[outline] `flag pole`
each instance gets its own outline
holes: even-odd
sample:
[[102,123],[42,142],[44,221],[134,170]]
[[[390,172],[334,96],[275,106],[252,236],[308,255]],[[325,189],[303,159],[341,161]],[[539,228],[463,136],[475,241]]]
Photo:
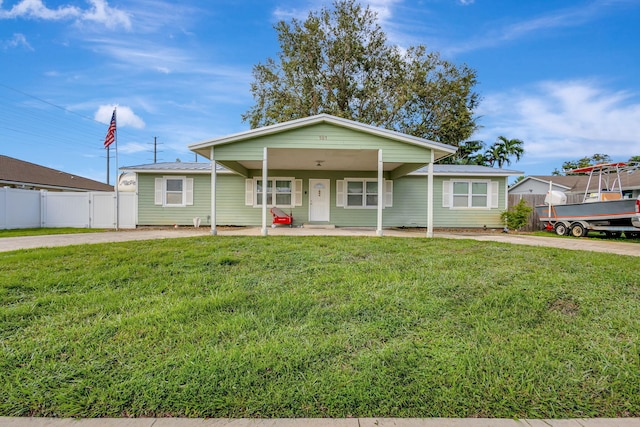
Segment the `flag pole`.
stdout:
[[[109,161],[109,146],[115,142],[116,148],[115,160],[116,164],[116,173],[115,196],[115,226],[116,232],[119,228],[119,182],[118,169],[117,128],[116,119],[117,111],[117,107],[114,106],[113,112],[107,133],[105,138],[104,145],[107,150],[107,161]],[[108,170],[107,173],[107,180],[109,180],[108,177]]]
[[[119,210],[120,212],[119,205],[119,180],[118,157],[118,136],[117,127],[116,125],[115,134],[115,152],[116,174],[115,192],[116,196],[116,231],[120,230],[119,229]],[[114,107],[114,118],[116,115],[117,107]]]

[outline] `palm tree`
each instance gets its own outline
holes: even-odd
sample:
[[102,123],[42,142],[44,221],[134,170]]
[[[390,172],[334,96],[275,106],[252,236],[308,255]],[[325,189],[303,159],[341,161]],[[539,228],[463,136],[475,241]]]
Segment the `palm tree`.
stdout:
[[496,141],[485,154],[489,160],[492,167],[497,162],[499,168],[502,168],[504,164],[511,165],[511,157],[515,157],[518,162],[524,153],[523,144],[525,143],[519,139],[509,139],[503,136],[499,136]]
[[492,145],[489,148],[484,154],[484,157],[489,165],[493,167],[497,161],[499,167],[501,168],[504,161],[504,157],[503,152],[502,145],[497,142]]

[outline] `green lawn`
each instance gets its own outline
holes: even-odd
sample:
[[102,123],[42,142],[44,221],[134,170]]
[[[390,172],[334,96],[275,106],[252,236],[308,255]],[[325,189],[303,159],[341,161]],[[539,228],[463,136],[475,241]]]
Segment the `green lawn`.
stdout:
[[92,233],[110,231],[114,231],[112,230],[85,228],[34,228],[30,229],[0,229],[0,238],[7,237],[37,236],[45,235],[62,234]]
[[93,417],[114,416],[263,417],[470,417],[542,418],[640,416],[640,263],[633,257],[462,240],[392,238],[297,237],[205,237],[17,251],[0,256],[0,415]]

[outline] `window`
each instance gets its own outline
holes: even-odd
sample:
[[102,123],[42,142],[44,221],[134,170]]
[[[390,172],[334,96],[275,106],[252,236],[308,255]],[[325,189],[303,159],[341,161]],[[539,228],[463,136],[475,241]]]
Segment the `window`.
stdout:
[[172,177],[155,178],[155,204],[167,207],[180,207],[194,204],[193,203],[193,178],[179,177]]
[[346,207],[377,207],[378,200],[377,181],[365,181],[347,181],[347,200]]
[[[344,180],[336,182],[337,191],[336,192],[336,203],[337,207],[355,208],[377,208],[378,202],[378,184],[376,179],[360,179],[348,178]],[[393,196],[393,181],[384,180],[384,184],[385,191],[383,195],[385,203],[383,207],[391,207]]]
[[[293,178],[269,178],[266,183],[267,197],[267,206],[290,207],[302,205],[302,180],[297,180]],[[262,206],[263,200],[263,192],[264,188],[262,179],[258,178],[246,180],[245,196],[246,196],[245,204],[251,206],[258,207]]]
[[449,207],[455,209],[470,209],[477,208],[481,209],[498,208],[498,182],[486,180],[453,180],[443,182],[443,207]]
[[[293,184],[292,180],[278,179],[267,180],[267,204],[274,206],[292,206],[292,192]],[[263,191],[263,182],[261,179],[256,181],[256,205],[260,206],[262,205]]]
[[183,197],[184,193],[183,191],[184,183],[183,179],[165,179],[166,186],[166,190],[165,205],[183,205]]

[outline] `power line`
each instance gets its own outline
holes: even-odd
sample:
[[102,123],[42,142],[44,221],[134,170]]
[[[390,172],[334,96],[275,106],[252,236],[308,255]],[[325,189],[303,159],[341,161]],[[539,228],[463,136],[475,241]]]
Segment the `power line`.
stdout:
[[0,83],[0,87],[1,86],[41,102],[59,109],[66,112],[73,114],[85,119],[92,121],[96,123],[105,124],[97,121],[93,118],[88,117],[73,111],[66,108],[45,100],[36,96],[17,89],[4,84]]

